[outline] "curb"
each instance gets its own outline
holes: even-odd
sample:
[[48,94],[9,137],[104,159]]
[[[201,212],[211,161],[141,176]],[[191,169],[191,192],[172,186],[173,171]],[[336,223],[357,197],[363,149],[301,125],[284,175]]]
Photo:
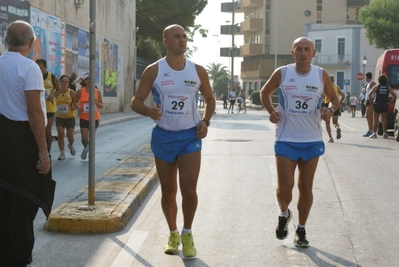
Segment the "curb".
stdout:
[[146,144],[135,153],[124,159],[117,165],[106,172],[104,176],[95,183],[95,205],[91,206],[88,205],[88,186],[82,188],[78,194],[69,201],[60,205],[60,206],[52,211],[44,227],[45,230],[53,232],[79,234],[87,234],[108,233],[122,230],[126,225],[135,212],[143,202],[145,198],[157,182],[158,178],[152,153],[149,144]]

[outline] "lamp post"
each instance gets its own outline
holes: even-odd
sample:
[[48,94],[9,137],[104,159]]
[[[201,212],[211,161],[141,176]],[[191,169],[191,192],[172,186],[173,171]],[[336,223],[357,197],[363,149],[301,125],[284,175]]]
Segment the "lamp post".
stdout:
[[363,88],[366,82],[365,79],[366,75],[365,71],[365,67],[367,63],[367,57],[364,55],[361,60],[361,61],[363,65]]
[[218,64],[218,42],[219,44],[218,37],[220,35],[216,34],[212,36],[215,37],[216,37],[216,47],[217,45],[216,54],[216,64]]

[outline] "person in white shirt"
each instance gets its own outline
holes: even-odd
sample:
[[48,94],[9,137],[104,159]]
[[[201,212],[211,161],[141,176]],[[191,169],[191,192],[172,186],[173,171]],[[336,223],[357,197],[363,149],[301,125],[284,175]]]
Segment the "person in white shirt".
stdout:
[[357,100],[357,96],[356,98],[355,93],[352,93],[350,99],[350,109],[352,114],[352,118],[355,117],[356,113]]
[[28,58],[35,40],[35,34],[31,24],[18,20],[11,23],[6,29],[6,42],[9,48],[0,58],[0,141],[0,250],[0,266],[30,266],[34,244],[34,229],[33,222],[40,206],[48,219],[54,198],[55,183],[52,179],[51,170],[51,164],[46,143],[45,128],[47,124],[42,72],[35,62]]
[[[152,134],[151,143],[162,192],[162,207],[170,232],[168,243],[164,249],[165,254],[176,254],[182,241],[184,257],[189,258],[197,257],[191,229],[198,202],[196,188],[200,170],[202,139],[207,136],[210,120],[214,112],[216,101],[211,88],[208,75],[206,69],[185,58],[187,43],[187,36],[183,27],[175,24],[165,28],[163,34],[163,41],[167,52],[166,57],[161,59],[147,67],[144,71],[137,91],[131,102],[131,108],[139,114],[151,117],[155,123]],[[183,199],[182,206],[184,220],[181,237],[176,224],[177,211],[176,195],[178,190],[177,175],[179,173],[179,183],[181,194]],[[197,99],[198,90],[200,91],[204,101],[204,111],[202,119],[198,112]],[[150,107],[143,104],[150,92],[152,91],[154,106]]]
[[[298,208],[298,224],[294,238],[295,245],[299,247],[306,247],[310,244],[307,239],[305,227],[313,201],[312,186],[319,158],[325,151],[322,134],[321,120],[330,120],[335,111],[340,106],[328,73],[323,68],[310,64],[316,52],[313,41],[306,37],[299,37],[293,43],[291,53],[296,63],[277,68],[262,88],[260,93],[261,101],[270,115],[269,120],[276,125],[274,145],[277,169],[277,187],[276,194],[281,213],[278,219],[278,224],[276,228],[276,239],[285,239],[288,235],[288,225],[292,217],[291,211],[288,207],[292,199],[292,191],[294,186],[296,169],[298,168],[298,187],[299,191]],[[279,93],[279,100],[277,109],[273,108],[272,95],[276,89]],[[328,107],[322,107],[322,100],[323,92],[330,102]]]

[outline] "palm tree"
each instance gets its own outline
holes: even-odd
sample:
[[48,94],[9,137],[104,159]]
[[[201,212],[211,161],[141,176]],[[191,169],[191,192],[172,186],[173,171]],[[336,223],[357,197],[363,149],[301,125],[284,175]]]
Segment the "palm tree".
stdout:
[[218,96],[219,96],[226,91],[227,91],[227,82],[230,78],[230,72],[228,71],[226,66],[224,66],[220,63],[212,63],[206,66],[207,73],[208,71],[209,79],[213,81],[212,82],[213,92]]

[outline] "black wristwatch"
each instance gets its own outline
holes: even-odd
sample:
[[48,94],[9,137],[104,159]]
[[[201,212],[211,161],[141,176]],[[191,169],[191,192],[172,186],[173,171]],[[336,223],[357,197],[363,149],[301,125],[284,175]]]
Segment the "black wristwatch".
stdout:
[[205,119],[202,119],[202,121],[204,121],[209,128],[210,125],[210,121]]

